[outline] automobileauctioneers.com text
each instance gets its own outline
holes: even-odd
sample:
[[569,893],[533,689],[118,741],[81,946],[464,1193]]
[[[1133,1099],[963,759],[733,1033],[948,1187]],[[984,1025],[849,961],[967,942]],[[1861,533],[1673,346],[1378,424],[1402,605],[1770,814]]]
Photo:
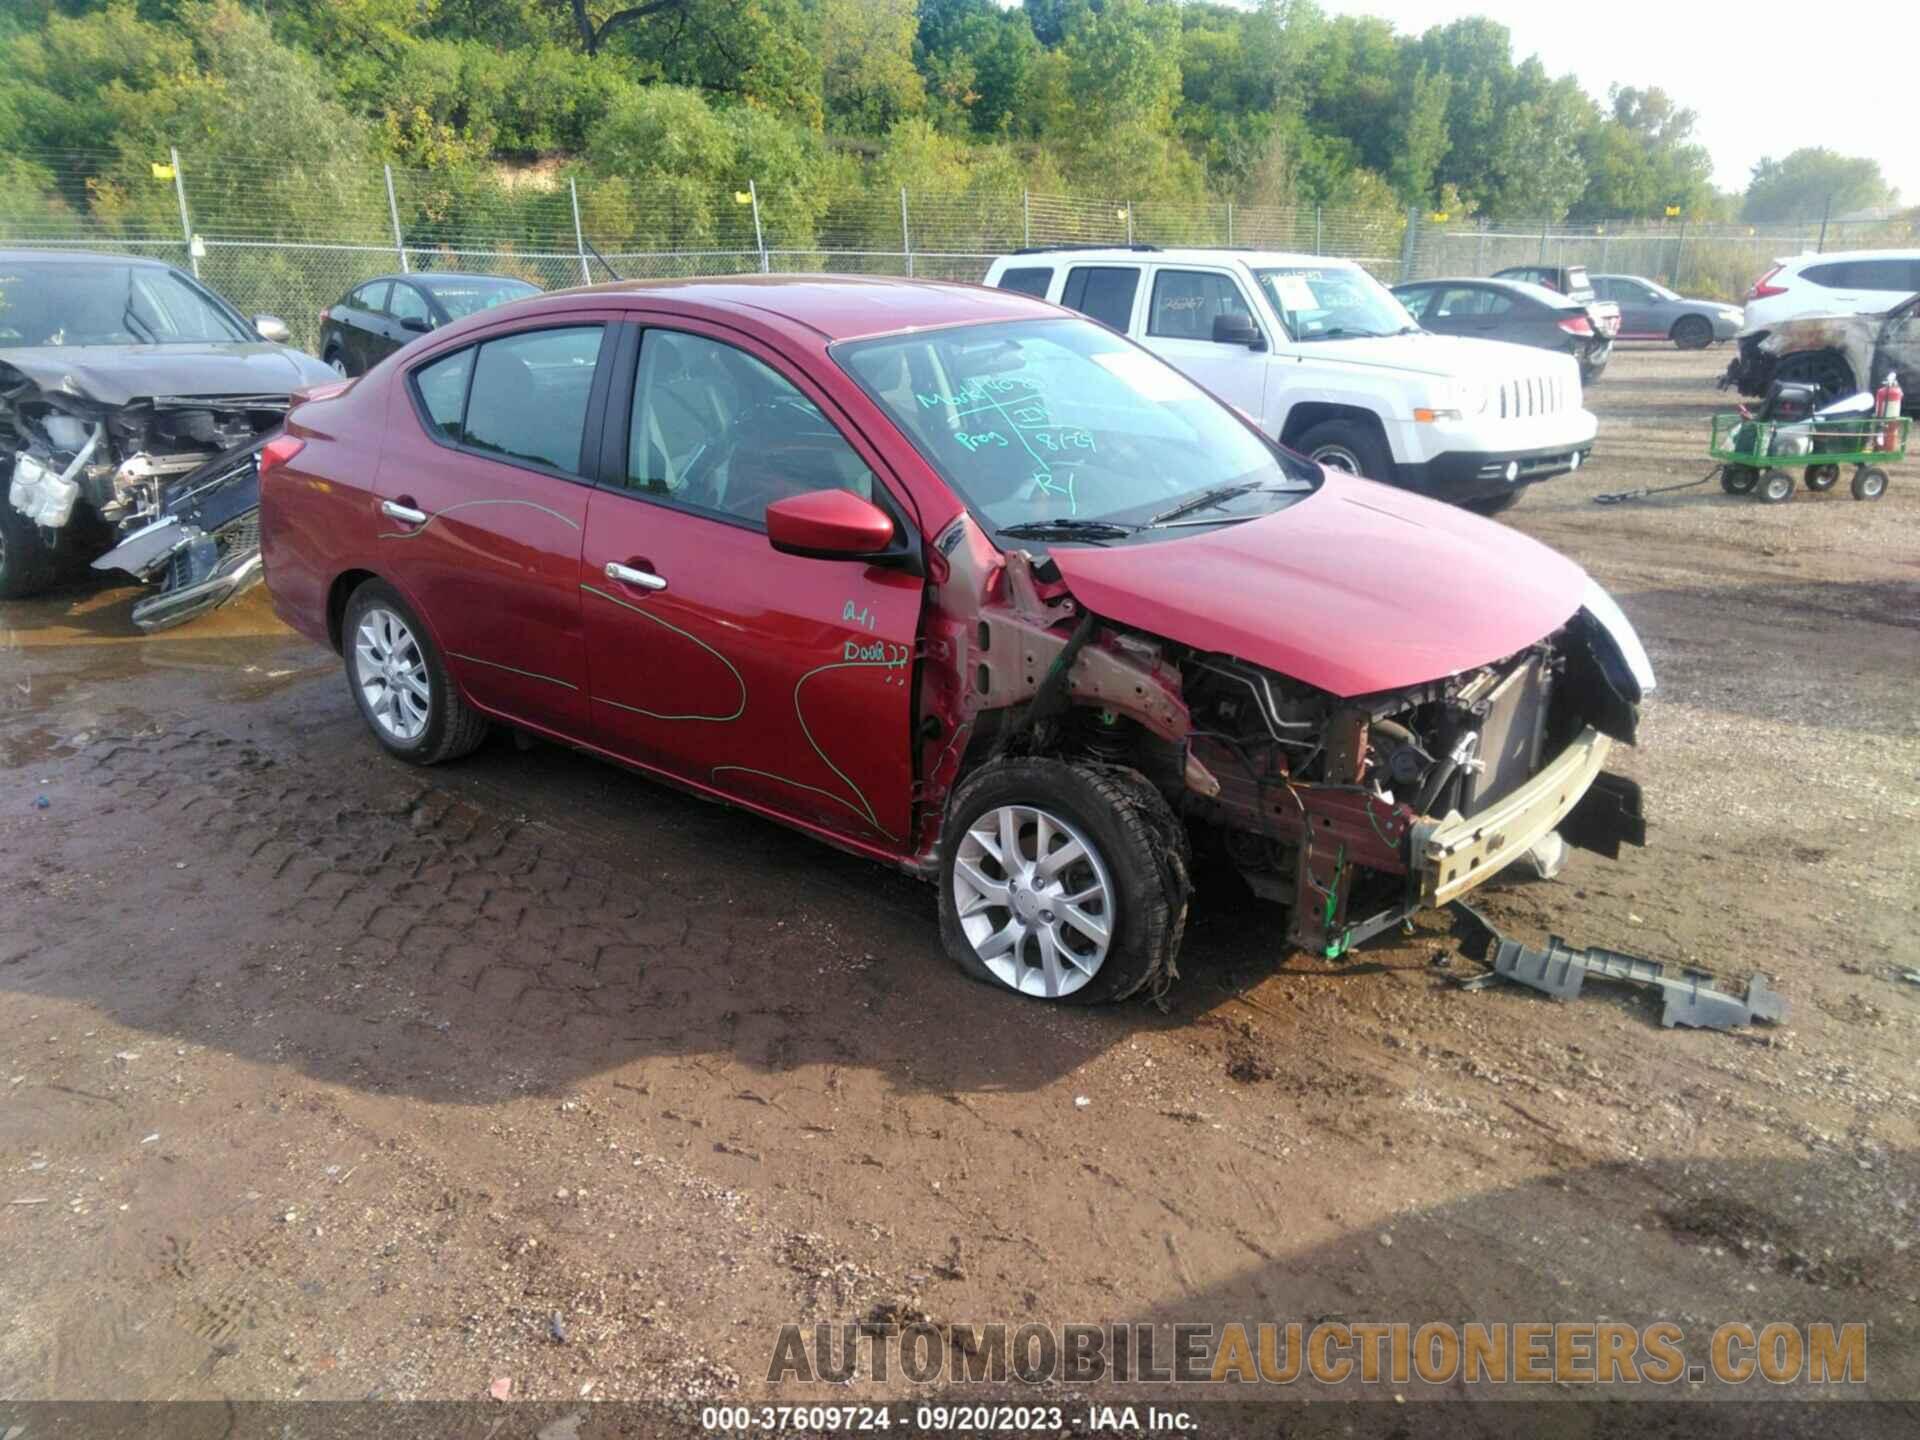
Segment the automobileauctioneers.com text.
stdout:
[[1115,1383],[1240,1386],[1384,1385],[1665,1385],[1690,1383],[1856,1385],[1867,1380],[1866,1325],[1726,1322],[1709,1332],[1690,1332],[1669,1321],[1640,1326],[1620,1321],[1427,1323],[1324,1321],[1261,1324],[972,1325],[919,1323],[783,1326],[765,1375],[768,1383],[1047,1384]]

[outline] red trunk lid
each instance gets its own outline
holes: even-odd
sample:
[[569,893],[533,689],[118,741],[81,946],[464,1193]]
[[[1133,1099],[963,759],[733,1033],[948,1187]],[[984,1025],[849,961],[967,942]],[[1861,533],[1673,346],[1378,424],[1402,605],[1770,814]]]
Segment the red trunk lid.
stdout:
[[1318,493],[1272,516],[1161,541],[1110,548],[1060,547],[1052,555],[1077,600],[1102,616],[1197,648],[1229,654],[1342,696],[1361,695],[1445,677],[1509,655],[1553,632],[1578,610],[1586,583],[1584,571],[1564,556],[1504,525],[1389,487],[1331,472]]

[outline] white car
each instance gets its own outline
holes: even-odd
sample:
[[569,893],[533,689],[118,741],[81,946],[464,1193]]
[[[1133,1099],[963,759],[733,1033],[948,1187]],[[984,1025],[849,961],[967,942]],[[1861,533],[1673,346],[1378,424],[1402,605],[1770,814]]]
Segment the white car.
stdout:
[[1322,464],[1492,513],[1507,508],[1526,485],[1577,469],[1591,452],[1597,425],[1584,403],[1577,365],[1569,356],[1501,342],[1427,334],[1389,291],[1353,262],[1294,253],[1138,247],[1025,251],[993,262],[984,283],[1037,296],[1077,310],[1131,337],[1258,423],[1269,435]]
[[1811,253],[1780,259],[1752,285],[1746,297],[1743,334],[1765,330],[1785,320],[1812,314],[1859,314],[1885,312],[1920,290],[1920,249]]

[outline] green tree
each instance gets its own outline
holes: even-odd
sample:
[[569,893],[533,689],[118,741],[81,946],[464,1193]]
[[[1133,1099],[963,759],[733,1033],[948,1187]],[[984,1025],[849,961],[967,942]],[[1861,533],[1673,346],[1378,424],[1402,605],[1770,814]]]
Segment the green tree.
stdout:
[[1864,157],[1850,157],[1822,147],[1802,147],[1779,159],[1764,157],[1754,166],[1741,211],[1743,219],[1758,222],[1804,219],[1890,205],[1898,201],[1898,191],[1886,183],[1877,161]]
[[913,60],[918,26],[914,0],[817,0],[823,105],[829,125],[846,133],[883,134],[896,120],[922,112],[926,102],[924,81]]

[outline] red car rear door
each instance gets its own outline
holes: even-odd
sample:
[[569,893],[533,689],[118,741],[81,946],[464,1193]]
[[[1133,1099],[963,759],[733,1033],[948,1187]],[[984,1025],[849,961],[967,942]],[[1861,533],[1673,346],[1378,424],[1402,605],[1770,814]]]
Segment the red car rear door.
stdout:
[[389,441],[377,481],[380,571],[401,587],[430,630],[465,693],[486,711],[577,736],[587,724],[585,651],[581,632],[578,566],[591,489],[581,457],[597,453],[600,398],[611,370],[612,316],[580,311],[489,330],[464,346],[452,347],[409,369],[390,416]]
[[590,501],[580,578],[594,737],[613,753],[806,825],[892,852],[908,848],[913,775],[912,688],[923,582],[917,575],[860,561],[805,558],[774,552],[765,535],[764,510],[775,499],[813,489],[843,487],[871,498],[908,527],[912,512],[887,486],[880,456],[820,391],[759,343],[723,327],[675,320],[673,328],[635,326],[609,393],[599,489]]

